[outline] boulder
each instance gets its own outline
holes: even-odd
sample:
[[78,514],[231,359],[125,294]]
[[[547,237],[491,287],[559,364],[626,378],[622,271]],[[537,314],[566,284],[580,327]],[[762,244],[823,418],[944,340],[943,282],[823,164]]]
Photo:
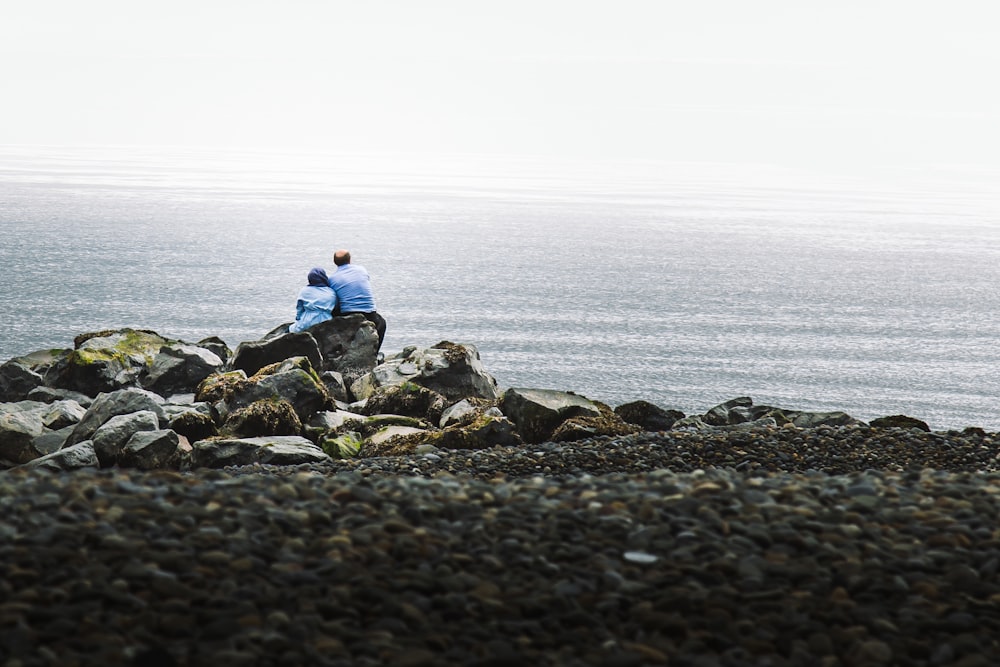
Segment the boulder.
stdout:
[[91,442],[85,441],[70,447],[56,451],[26,463],[22,468],[36,468],[48,470],[55,472],[76,470],[83,468],[99,468],[99,462]]
[[368,398],[362,411],[366,415],[381,414],[392,414],[416,417],[435,423],[439,422],[446,404],[446,399],[440,394],[428,388],[409,382],[378,388]]
[[32,445],[34,440],[45,432],[41,411],[37,406],[47,407],[46,405],[28,401],[0,404],[0,460],[15,464],[22,464],[38,457],[39,453],[35,451]]
[[318,345],[323,364],[314,366],[320,370],[337,372],[341,374],[345,383],[349,385],[375,368],[377,360],[379,342],[375,326],[360,314],[353,314],[333,318],[310,327],[305,333],[313,337]]
[[320,443],[327,437],[339,433],[346,422],[351,421],[359,424],[366,419],[365,415],[342,410],[322,411],[315,414],[304,426],[303,432],[306,437],[315,442]]
[[[475,417],[483,412],[482,408],[475,406],[467,399],[464,399],[447,407],[442,413],[439,422],[439,427],[443,429],[449,426],[462,424],[471,422]],[[501,417],[502,413],[497,408],[493,408]]]
[[94,401],[74,430],[67,442],[67,447],[92,438],[97,429],[113,417],[119,415],[125,415],[146,410],[152,411],[157,417],[161,424],[165,422],[166,416],[163,407],[164,399],[158,395],[143,389],[133,388],[128,388],[99,395]]
[[325,371],[320,374],[320,379],[323,383],[332,399],[336,401],[345,402],[350,402],[351,398],[350,394],[342,374],[336,371]]
[[222,429],[223,433],[230,436],[247,437],[283,435],[300,435],[302,431],[302,424],[292,405],[284,400],[264,399],[253,402],[246,406],[236,409],[228,415]]
[[241,370],[212,374],[201,382],[196,389],[194,398],[195,402],[203,402],[211,404],[228,401],[248,379],[247,374]]
[[588,414],[571,417],[560,424],[548,438],[555,442],[566,442],[585,439],[598,436],[620,436],[633,434],[641,431],[641,427],[623,421],[609,406],[595,401],[594,403],[598,408],[601,414],[596,417]]
[[27,365],[20,362],[14,358],[0,365],[0,402],[10,402],[24,400],[30,392],[44,383],[44,377],[33,370]]
[[168,429],[163,430],[143,431],[134,433],[128,441],[122,448],[119,457],[119,466],[147,470],[170,468],[175,469],[179,467],[180,459],[179,437],[177,433]]
[[461,449],[476,450],[499,446],[509,447],[522,445],[523,441],[516,431],[515,425],[494,408],[474,417],[471,422],[456,424],[428,436],[418,443],[432,445],[441,449]]
[[206,349],[213,353],[226,364],[232,358],[233,352],[223,340],[215,336],[212,336],[198,341],[195,345],[200,348]]
[[361,448],[363,441],[359,433],[354,431],[349,431],[332,437],[324,438],[321,442],[321,449],[333,459],[345,459],[357,457]]
[[260,369],[293,357],[306,357],[313,368],[323,368],[323,361],[317,341],[307,332],[281,334],[270,339],[239,343],[231,362],[231,367],[236,370],[243,370],[248,377],[256,374]]
[[330,457],[317,446],[305,438],[297,436],[269,436],[264,437],[236,439],[222,438],[211,439],[195,442],[192,446],[190,457],[192,467],[220,468],[228,466],[242,466],[256,463],[275,465],[297,465],[329,461]]
[[138,432],[150,432],[159,430],[159,419],[153,411],[145,410],[132,413],[113,416],[94,432],[91,439],[102,468],[107,468],[119,464],[122,450],[125,444]]
[[306,422],[317,412],[332,406],[332,400],[307,359],[303,357],[296,357],[262,369],[246,382],[238,385],[233,395],[226,403],[229,410],[237,409],[262,400],[285,401],[292,406],[301,421]]
[[167,424],[168,428],[193,442],[211,437],[218,434],[218,429],[210,413],[206,413],[197,409],[193,409],[169,415]]
[[476,347],[444,341],[430,348],[422,349],[408,347],[398,354],[389,357],[370,373],[360,378],[351,385],[352,393],[359,398],[366,398],[372,395],[377,388],[398,385],[408,382],[423,386],[444,396],[447,401],[452,402],[467,398],[480,398],[495,401],[499,396],[496,380],[485,371]]
[[600,417],[601,411],[596,404],[577,394],[553,390],[522,388],[510,388],[504,392],[499,406],[504,415],[515,424],[520,435],[527,443],[538,443],[549,439],[557,427],[568,419],[581,416]]
[[161,395],[194,391],[205,378],[221,370],[224,364],[224,360],[208,349],[193,345],[177,342],[162,346],[142,375],[141,380],[142,386]]
[[58,430],[50,431],[47,430],[32,440],[31,449],[36,456],[44,456],[55,452],[63,448],[75,426],[71,425]]
[[755,418],[750,414],[750,409],[753,405],[753,400],[749,397],[740,397],[725,402],[712,408],[702,417],[702,421],[711,426],[723,426],[737,424],[751,421]]
[[63,389],[42,386],[34,389],[27,395],[27,400],[37,401],[47,403],[53,403],[64,400],[70,400],[74,401],[86,409],[94,402],[92,398],[82,393]]
[[86,413],[86,409],[74,400],[62,400],[52,404],[50,408],[46,411],[42,419],[46,428],[54,430],[58,430],[78,423]]
[[677,421],[685,417],[684,413],[676,410],[666,410],[656,405],[643,400],[639,400],[617,406],[614,411],[623,421],[639,426],[645,431],[654,432],[670,430]]
[[102,392],[111,392],[126,386],[135,385],[140,375],[168,341],[154,332],[145,330],[122,329],[84,334],[74,340],[74,349],[48,369],[45,379],[48,385],[80,392],[93,397]]
[[876,428],[890,428],[917,429],[926,432],[930,432],[930,428],[928,424],[922,420],[904,415],[893,415],[874,419],[869,422],[869,426]]

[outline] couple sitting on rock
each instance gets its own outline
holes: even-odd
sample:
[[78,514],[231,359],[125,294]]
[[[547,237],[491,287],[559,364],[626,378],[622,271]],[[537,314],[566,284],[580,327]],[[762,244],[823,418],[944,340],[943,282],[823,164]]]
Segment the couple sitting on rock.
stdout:
[[300,291],[296,306],[296,318],[289,328],[290,332],[299,332],[335,316],[359,313],[375,325],[378,335],[380,349],[386,332],[386,320],[376,312],[369,274],[362,266],[351,264],[351,256],[347,250],[336,250],[333,260],[338,269],[329,277],[323,268],[313,268],[308,274],[308,284]]

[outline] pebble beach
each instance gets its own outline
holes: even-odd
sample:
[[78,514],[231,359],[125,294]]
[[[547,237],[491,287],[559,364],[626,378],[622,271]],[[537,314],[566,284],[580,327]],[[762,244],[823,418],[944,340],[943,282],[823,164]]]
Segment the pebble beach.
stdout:
[[937,433],[856,425],[807,429],[766,427],[676,431],[472,451],[446,450],[291,467],[254,466],[207,471],[78,470],[67,474],[23,469],[0,472],[0,665],[57,665],[664,665],[981,666],[1000,664],[1000,435],[975,429]]

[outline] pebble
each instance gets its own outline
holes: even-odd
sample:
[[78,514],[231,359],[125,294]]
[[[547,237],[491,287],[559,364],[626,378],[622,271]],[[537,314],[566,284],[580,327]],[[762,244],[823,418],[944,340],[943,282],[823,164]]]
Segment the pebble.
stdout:
[[283,468],[264,466],[184,473],[109,470],[66,473],[14,470],[0,473],[0,665],[100,664],[189,665],[658,665],[1000,665],[1000,486],[995,433],[942,434],[846,427],[662,433],[475,451],[448,451]]

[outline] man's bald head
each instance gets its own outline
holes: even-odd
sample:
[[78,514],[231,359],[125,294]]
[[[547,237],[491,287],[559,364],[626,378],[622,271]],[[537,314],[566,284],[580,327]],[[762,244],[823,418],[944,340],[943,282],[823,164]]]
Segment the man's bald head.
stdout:
[[350,264],[351,259],[350,252],[342,249],[335,251],[334,256],[334,261],[335,265],[340,266]]

